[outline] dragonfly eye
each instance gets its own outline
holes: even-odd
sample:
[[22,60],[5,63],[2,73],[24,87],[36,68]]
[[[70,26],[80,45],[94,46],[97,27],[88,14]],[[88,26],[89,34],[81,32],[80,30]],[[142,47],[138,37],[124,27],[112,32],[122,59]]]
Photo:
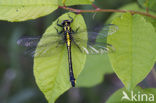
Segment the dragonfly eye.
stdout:
[[69,26],[71,22],[68,20],[64,20],[61,24],[65,26],[65,25],[68,26]]

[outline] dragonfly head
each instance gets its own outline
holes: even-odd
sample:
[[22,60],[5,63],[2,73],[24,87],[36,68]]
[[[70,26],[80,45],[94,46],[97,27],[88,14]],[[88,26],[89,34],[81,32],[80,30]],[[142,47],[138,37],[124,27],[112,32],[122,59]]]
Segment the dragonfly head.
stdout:
[[71,22],[72,21],[66,20],[64,20],[61,24],[64,26],[70,26]]

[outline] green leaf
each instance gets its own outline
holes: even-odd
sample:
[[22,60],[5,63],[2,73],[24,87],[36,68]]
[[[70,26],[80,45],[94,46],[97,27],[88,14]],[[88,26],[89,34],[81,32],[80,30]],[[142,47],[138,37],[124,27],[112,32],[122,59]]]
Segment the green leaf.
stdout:
[[[60,47],[55,47],[59,45],[56,44],[52,44],[46,53],[52,52],[54,54],[47,56],[49,57],[34,58],[34,73],[36,80],[37,83],[39,87],[46,97],[49,102],[50,103],[54,103],[55,100],[63,93],[71,87],[70,79],[69,76],[68,57],[66,45],[65,43],[63,47],[59,46]],[[76,46],[72,44],[72,49],[71,47],[72,53],[72,58],[74,75],[76,79],[82,70],[86,59],[86,55],[80,52],[80,51]],[[79,14],[80,15],[76,15],[73,13],[67,13],[58,18],[60,23],[64,20],[70,20],[69,15],[74,19],[73,24],[72,22],[71,26],[73,29],[74,30],[79,27],[80,27],[79,30],[83,30],[87,28],[86,27],[83,17]],[[56,21],[54,21],[52,25],[48,27],[48,28],[43,35],[44,36],[51,34],[52,36],[57,34],[55,27],[58,29],[61,29],[61,27],[58,27],[56,23],[57,23],[57,19]],[[56,36],[53,37],[55,38],[41,38],[41,39],[36,50],[36,51],[40,49],[39,46],[45,43],[46,44],[53,41],[57,40]],[[76,35],[81,39],[83,39],[82,38],[87,40],[87,32]],[[83,44],[78,44],[81,45]]]
[[49,14],[58,8],[58,4],[57,0],[30,0],[32,1],[24,0],[1,0],[0,3],[0,20],[5,20],[13,22],[23,21],[33,19],[35,19],[39,17],[44,16]]
[[[126,5],[125,5],[122,7],[118,9],[121,10],[119,9],[127,10],[133,10],[140,11],[144,12],[145,10],[140,8],[136,3],[131,3]],[[106,23],[111,23],[113,19],[122,15],[124,13],[113,13],[109,19],[108,19]]]
[[[130,3],[130,4],[126,5],[123,6],[123,7],[119,8],[119,11],[120,9],[123,9],[123,10],[135,10],[135,11],[145,12],[146,10],[139,7],[139,5],[137,3]],[[112,16],[107,20],[107,23],[111,23],[111,22],[115,18],[122,15],[123,13],[113,13]],[[151,11],[149,13],[156,16],[156,13]],[[151,19],[153,19],[154,21],[156,21],[156,19],[151,18]],[[144,16],[147,17],[147,16]],[[150,18],[150,17],[149,18]]]
[[93,4],[91,3],[95,1],[93,0],[58,0],[59,5],[62,6],[63,6],[63,2],[64,2],[66,6],[79,5],[88,5]]
[[150,22],[151,24],[152,22],[152,24],[155,29],[156,32],[156,19],[150,18],[151,17],[146,17],[146,20]]
[[155,43],[156,37],[156,33],[152,25],[144,19],[145,18],[139,15],[132,15],[128,13],[125,13],[125,14],[115,19],[111,22],[119,27],[119,30],[115,33],[112,35],[108,37],[108,43],[112,44],[116,50],[115,51],[114,53],[110,54],[109,54],[111,62],[112,62],[113,68],[115,72],[121,80],[126,87],[126,88],[131,89],[132,89],[140,82],[144,79],[151,70],[154,64],[155,59],[156,55],[156,41]]
[[[148,103],[146,102],[151,103],[155,103],[153,102],[149,102],[153,100],[152,97],[154,96],[155,98],[156,94],[156,90],[155,88],[151,88],[143,89],[139,87],[137,87],[131,91],[127,91],[126,88],[119,89],[118,91],[117,91],[108,99],[106,103],[137,103],[135,102],[140,103],[140,102],[143,103]],[[127,95],[130,100],[124,99],[121,98],[124,96],[123,92],[127,94]],[[134,101],[134,97],[135,95],[135,99]],[[146,100],[147,97],[147,102]],[[133,100],[132,98],[133,96]],[[145,96],[142,96],[143,95]],[[136,100],[138,101],[135,101]]]
[[113,70],[111,65],[109,61],[108,55],[87,55],[87,58],[84,70],[83,70],[78,78],[77,83],[79,87],[89,87],[94,86],[102,82],[104,75],[105,74],[109,73],[113,73]]
[[156,10],[156,0],[138,0],[138,2],[142,7],[151,9],[152,10]]
[[[146,10],[139,7],[138,4],[134,3],[133,3],[126,5],[118,9],[131,10],[133,10],[142,12],[146,12]],[[152,22],[152,24],[155,29],[156,32],[156,19],[150,17],[144,16],[146,20],[150,22],[151,24]],[[113,13],[113,14],[107,21],[107,23],[111,23],[112,20],[117,17],[122,15],[124,13]],[[156,13],[151,11],[149,13],[156,16]]]

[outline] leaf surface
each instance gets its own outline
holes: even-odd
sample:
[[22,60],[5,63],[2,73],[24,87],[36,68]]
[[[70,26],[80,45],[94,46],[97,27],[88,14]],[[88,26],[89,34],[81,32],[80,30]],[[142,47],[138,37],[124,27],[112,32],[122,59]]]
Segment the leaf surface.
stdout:
[[151,23],[147,22],[144,18],[143,16],[137,15],[132,15],[128,13],[126,13],[120,17],[117,17],[117,18],[113,20],[112,24],[118,25],[119,29],[116,33],[108,37],[108,42],[114,46],[116,50],[115,51],[114,53],[109,54],[109,56],[113,66],[113,68],[115,72],[121,80],[126,87],[128,89],[132,89],[140,82],[144,79],[151,70],[154,64],[156,55],[156,41],[155,43],[156,37],[156,33],[154,28]]
[[113,70],[111,65],[109,61],[108,55],[106,54],[104,55],[87,55],[86,63],[84,69],[81,73],[79,77],[78,76],[78,80],[77,83],[79,87],[89,87],[94,86],[102,82],[103,78],[104,78],[104,74],[114,73],[113,72]]
[[64,2],[66,6],[79,5],[88,5],[93,4],[91,3],[95,0],[58,0],[60,6],[63,6],[63,2]]
[[56,0],[1,0],[0,3],[0,20],[5,20],[13,22],[23,21],[33,19],[35,19],[39,17],[44,16],[49,14],[58,8],[58,1]]
[[[133,10],[142,12],[146,12],[146,10],[142,8],[139,8],[141,7],[137,4],[135,3],[131,3],[129,4],[124,6],[118,9],[131,10]],[[146,16],[144,16],[146,20],[147,20],[152,23],[155,29],[156,32],[156,19]],[[122,15],[122,13],[113,13],[113,14],[107,21],[107,23],[111,23],[111,22],[114,18]],[[156,16],[156,13],[151,11],[149,11],[149,13]]]
[[[49,54],[52,52],[52,54],[47,57],[35,58],[34,59],[34,73],[36,80],[37,83],[39,87],[46,97],[49,102],[50,103],[54,103],[54,102],[57,98],[71,87],[69,75],[68,58],[67,49],[65,44],[62,46],[57,47],[57,44],[52,44],[50,48],[45,52]],[[86,59],[86,55],[80,52],[80,51],[76,46],[72,44],[72,49],[71,47],[72,53],[72,58],[74,75],[76,79],[82,70]],[[73,13],[67,13],[58,18],[59,20],[59,24],[64,20],[70,20],[70,19],[68,15],[70,15],[74,20],[71,26],[73,29],[76,28],[80,27],[80,29],[84,30],[86,27],[85,23],[82,16],[79,14],[80,15],[76,15]],[[44,36],[46,36],[50,34],[50,32],[52,36],[54,34],[55,36],[57,32],[55,28],[55,27],[59,30],[63,29],[62,28],[57,26],[57,21],[58,20],[54,21],[52,25],[50,25],[43,35]],[[54,37],[54,38],[45,38],[41,39],[38,45],[38,46],[41,45],[45,43],[45,44],[49,42],[54,41],[57,39],[59,39]],[[87,34],[85,31],[84,33],[78,34],[78,36],[80,39],[84,38],[86,39],[87,38]],[[38,50],[39,48],[35,49]],[[85,46],[84,43],[83,46]]]

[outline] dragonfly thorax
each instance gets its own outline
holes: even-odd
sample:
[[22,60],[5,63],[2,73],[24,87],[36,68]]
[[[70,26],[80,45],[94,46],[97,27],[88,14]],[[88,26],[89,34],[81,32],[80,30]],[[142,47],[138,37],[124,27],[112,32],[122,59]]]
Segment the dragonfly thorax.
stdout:
[[71,34],[71,26],[70,28],[71,21],[67,20],[64,20],[62,23],[63,28],[65,35],[67,33]]
[[66,26],[70,26],[71,22],[72,21],[66,20],[64,20],[61,24],[65,27]]

